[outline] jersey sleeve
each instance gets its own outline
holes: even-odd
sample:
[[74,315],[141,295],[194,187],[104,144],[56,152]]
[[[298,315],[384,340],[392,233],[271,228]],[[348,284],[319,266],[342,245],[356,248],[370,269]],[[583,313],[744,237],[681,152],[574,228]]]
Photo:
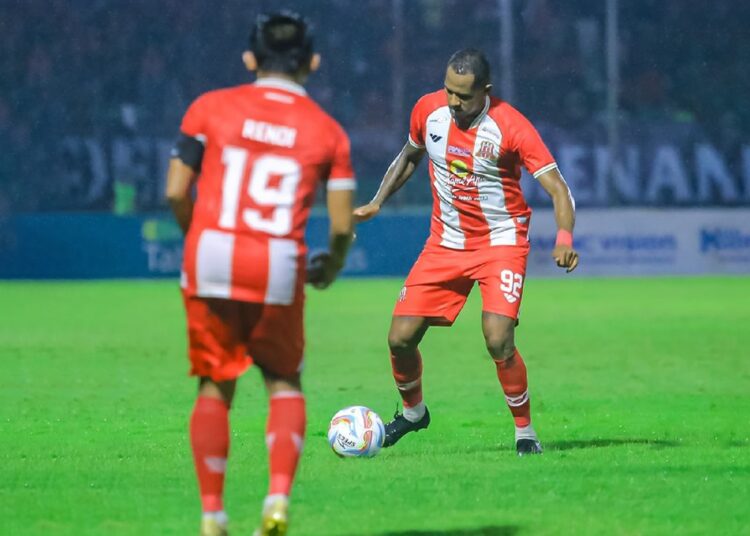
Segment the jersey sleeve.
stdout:
[[425,147],[424,132],[426,116],[424,110],[425,106],[423,97],[415,105],[412,110],[410,120],[410,127],[408,140],[411,145],[422,150]]
[[329,177],[327,183],[327,188],[329,191],[342,190],[352,190],[356,189],[356,182],[350,154],[350,140],[344,129],[337,124],[335,126],[335,142]]
[[524,166],[530,174],[536,178],[542,174],[557,167],[555,160],[541,138],[537,130],[527,118],[515,109],[511,112],[512,129],[511,127],[512,137],[510,141],[513,150],[517,152]]
[[188,109],[183,117],[180,129],[183,134],[196,139],[205,144],[206,134],[207,100],[206,95],[202,95],[192,102]]

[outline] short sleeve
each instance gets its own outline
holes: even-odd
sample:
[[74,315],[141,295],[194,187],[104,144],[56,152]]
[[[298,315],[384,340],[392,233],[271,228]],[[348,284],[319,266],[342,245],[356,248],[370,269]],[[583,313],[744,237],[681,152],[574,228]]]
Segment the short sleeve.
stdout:
[[412,110],[410,120],[409,143],[415,147],[421,149],[425,148],[424,131],[425,126],[424,97],[416,103]]
[[195,100],[191,104],[183,117],[180,129],[183,134],[198,139],[205,143],[206,135],[206,131],[205,127],[207,112],[206,113],[207,103],[206,95],[202,95]]
[[518,154],[524,166],[530,174],[536,178],[542,174],[557,167],[555,160],[541,138],[537,130],[525,116],[516,110],[512,109],[511,117],[512,121],[512,138],[510,142],[514,149]]
[[327,186],[328,191],[339,190],[352,190],[356,189],[356,182],[354,172],[351,161],[350,141],[345,131],[338,125],[336,125],[335,144]]

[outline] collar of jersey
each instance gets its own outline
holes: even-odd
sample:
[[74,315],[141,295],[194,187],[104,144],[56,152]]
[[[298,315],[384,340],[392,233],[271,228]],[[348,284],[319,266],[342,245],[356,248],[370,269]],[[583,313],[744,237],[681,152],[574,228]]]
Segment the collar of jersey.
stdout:
[[469,129],[477,128],[487,113],[489,109],[490,105],[490,97],[486,96],[485,104],[484,107],[480,113],[472,122],[469,127]]
[[261,87],[268,87],[288,91],[299,95],[306,96],[307,93],[303,86],[295,82],[281,78],[271,77],[265,77],[256,81],[254,85]]

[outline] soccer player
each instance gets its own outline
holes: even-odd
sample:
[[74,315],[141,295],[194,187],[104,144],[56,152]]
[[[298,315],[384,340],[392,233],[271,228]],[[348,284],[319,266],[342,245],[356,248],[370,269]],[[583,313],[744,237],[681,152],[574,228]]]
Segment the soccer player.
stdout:
[[531,422],[526,367],[513,339],[523,290],[529,245],[527,235],[531,213],[520,188],[521,164],[530,172],[552,198],[558,230],[553,256],[558,266],[573,271],[579,262],[573,246],[574,201],[555,161],[530,122],[508,103],[491,95],[490,70],[485,56],[479,50],[467,49],[456,52],[449,60],[443,89],[423,96],[412,110],[408,141],[387,170],[377,193],[370,203],[355,210],[355,220],[364,221],[376,216],[384,202],[408,180],[427,152],[433,199],[430,235],[423,250],[407,278],[397,301],[388,338],[393,375],[405,409],[386,425],[385,446],[392,446],[407,433],[428,427],[431,418],[422,396],[422,359],[418,346],[430,325],[452,325],[477,281],[483,300],[482,327],[487,349],[496,365],[496,371],[515,423],[515,446],[519,456],[543,451]]
[[256,83],[208,92],[195,99],[185,114],[168,172],[167,196],[176,219],[186,234],[181,284],[187,318],[191,374],[199,378],[199,390],[190,422],[190,437],[203,511],[201,535],[227,535],[227,519],[223,503],[224,478],[229,448],[229,412],[238,379],[254,362],[262,373],[270,400],[266,432],[271,479],[257,534],[285,535],[288,524],[288,501],[304,437],[306,421],[305,402],[300,381],[303,356],[303,313],[306,251],[304,232],[316,189],[322,183],[326,183],[330,233],[330,252],[318,259],[317,269],[307,277],[318,289],[331,285],[342,267],[353,236],[352,193],[355,186],[348,137],[339,125],[307,95],[302,85],[321,60],[313,51],[311,33],[305,20],[290,11],[260,16],[251,33],[249,50],[242,55],[246,68],[257,73]]

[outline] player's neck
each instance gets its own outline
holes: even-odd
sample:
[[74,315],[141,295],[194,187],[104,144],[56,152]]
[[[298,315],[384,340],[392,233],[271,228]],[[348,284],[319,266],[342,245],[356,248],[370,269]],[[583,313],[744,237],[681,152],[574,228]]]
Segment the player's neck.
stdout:
[[490,102],[489,96],[485,96],[482,107],[475,113],[470,116],[466,117],[461,117],[453,116],[453,120],[457,127],[461,130],[469,130],[473,125],[476,126],[475,123],[479,117],[483,115],[489,108]]
[[257,80],[269,79],[273,79],[282,80],[296,84],[301,86],[304,82],[306,77],[303,77],[299,75],[291,75],[287,73],[280,72],[266,71],[262,71],[258,70],[257,73]]
[[476,118],[480,114],[476,114],[476,115],[472,117],[469,119],[459,120],[455,118],[454,117],[454,121],[459,130],[468,130],[471,126]]

